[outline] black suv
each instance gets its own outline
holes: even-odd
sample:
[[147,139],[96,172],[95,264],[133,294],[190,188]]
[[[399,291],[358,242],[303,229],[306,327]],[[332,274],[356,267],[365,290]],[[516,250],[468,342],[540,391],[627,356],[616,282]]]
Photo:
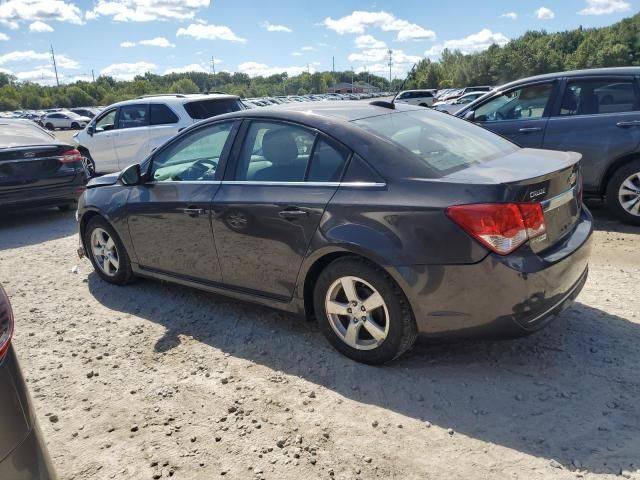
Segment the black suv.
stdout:
[[506,84],[475,101],[456,113],[460,117],[472,121],[525,147],[529,147],[578,152],[582,154],[582,168],[585,193],[604,197],[611,210],[625,222],[640,226],[640,67],[624,67],[563,72],[531,77]]

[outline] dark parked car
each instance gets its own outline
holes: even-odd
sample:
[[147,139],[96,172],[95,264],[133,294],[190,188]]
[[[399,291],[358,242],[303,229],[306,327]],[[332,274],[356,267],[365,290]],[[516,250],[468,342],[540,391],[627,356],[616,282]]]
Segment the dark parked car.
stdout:
[[53,135],[32,122],[24,120],[0,119],[0,210],[7,211],[12,208],[21,207],[57,206],[61,209],[66,210],[76,203],[77,199],[84,190],[87,178],[81,154],[72,146],[57,140]]
[[578,152],[582,154],[582,165],[585,193],[604,197],[611,210],[625,222],[640,226],[640,67],[585,70],[557,73],[527,78],[501,86],[492,93],[456,112],[456,116],[472,121],[525,147],[529,147]]
[[55,480],[56,476],[50,461],[21,371],[15,354],[11,345],[11,341],[14,325],[13,315],[9,301],[4,290],[0,284],[0,478],[4,480]]
[[175,282],[294,312],[315,315],[329,341],[344,354],[361,362],[380,363],[393,359],[411,347],[419,332],[435,334],[443,332],[525,334],[543,326],[579,293],[586,279],[593,219],[581,202],[579,154],[520,148],[497,135],[459,119],[423,108],[384,102],[369,104],[336,101],[262,108],[215,117],[188,128],[156,150],[149,158],[118,173],[93,179],[79,202],[80,255],[86,252],[99,276],[109,282],[123,286],[136,275]]

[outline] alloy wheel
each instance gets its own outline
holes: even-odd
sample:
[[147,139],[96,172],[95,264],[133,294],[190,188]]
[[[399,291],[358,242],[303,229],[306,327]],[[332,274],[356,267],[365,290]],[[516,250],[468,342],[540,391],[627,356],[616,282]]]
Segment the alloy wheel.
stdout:
[[346,276],[338,279],[328,289],[325,299],[325,309],[330,325],[339,338],[350,347],[359,350],[370,350],[379,347],[387,337],[390,325],[388,309],[382,296],[372,285],[360,278],[352,276]]
[[90,241],[91,245],[91,250],[95,260],[95,262],[103,273],[111,277],[115,276],[118,272],[119,268],[119,256],[115,242],[107,231],[101,228],[95,228],[92,233]]
[[618,200],[623,209],[630,214],[636,216],[640,216],[640,172],[636,172],[627,177],[620,186],[618,193]]
[[81,160],[88,177],[91,178],[95,176],[95,164],[93,160],[87,156],[86,155],[82,155]]

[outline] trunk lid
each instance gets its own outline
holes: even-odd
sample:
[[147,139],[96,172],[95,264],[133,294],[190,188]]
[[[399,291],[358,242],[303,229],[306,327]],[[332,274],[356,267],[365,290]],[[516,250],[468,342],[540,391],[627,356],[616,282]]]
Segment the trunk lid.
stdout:
[[562,152],[534,149],[520,149],[514,152],[496,159],[484,162],[446,176],[443,180],[479,184],[497,184],[502,186],[500,202],[540,203],[544,212],[546,233],[531,240],[530,245],[535,252],[544,250],[557,242],[570,232],[580,216],[581,208],[581,194],[582,182],[579,163],[581,155],[574,152]]

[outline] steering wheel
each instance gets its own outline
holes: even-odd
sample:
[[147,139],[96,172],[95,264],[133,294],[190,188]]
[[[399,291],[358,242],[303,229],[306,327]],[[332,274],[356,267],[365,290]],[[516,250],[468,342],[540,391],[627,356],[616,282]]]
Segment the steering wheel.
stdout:
[[213,170],[214,174],[217,168],[218,162],[207,158],[196,160],[188,169],[178,175],[174,175],[172,179],[177,181],[192,180],[200,180],[207,176]]

